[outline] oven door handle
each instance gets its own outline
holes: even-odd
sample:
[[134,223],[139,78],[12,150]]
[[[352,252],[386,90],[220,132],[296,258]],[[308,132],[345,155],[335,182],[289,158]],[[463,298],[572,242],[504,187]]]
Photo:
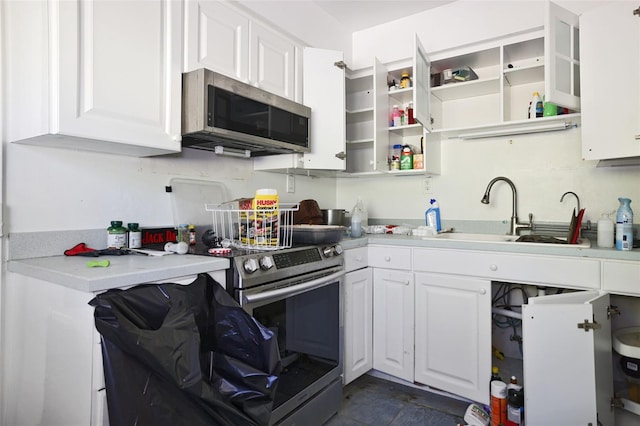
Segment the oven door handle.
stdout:
[[340,279],[345,275],[345,270],[313,280],[304,283],[262,292],[251,295],[244,295],[243,298],[246,304],[264,301],[285,296],[290,296],[325,286],[334,282]]

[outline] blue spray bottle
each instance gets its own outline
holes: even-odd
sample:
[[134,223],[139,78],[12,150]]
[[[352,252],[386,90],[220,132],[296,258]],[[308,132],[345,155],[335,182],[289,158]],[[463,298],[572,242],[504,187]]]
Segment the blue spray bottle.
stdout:
[[435,228],[437,232],[440,232],[442,229],[441,225],[440,210],[438,202],[434,199],[430,199],[430,206],[425,213],[425,217],[426,225],[430,226]]

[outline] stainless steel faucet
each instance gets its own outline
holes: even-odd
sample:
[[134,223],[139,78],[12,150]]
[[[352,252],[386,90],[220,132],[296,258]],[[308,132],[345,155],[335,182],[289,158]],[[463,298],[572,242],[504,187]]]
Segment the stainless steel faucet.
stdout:
[[505,177],[500,176],[492,179],[489,183],[486,189],[483,197],[481,201],[484,204],[489,204],[490,200],[490,192],[493,185],[498,181],[504,181],[511,187],[512,193],[512,212],[510,224],[510,235],[519,235],[520,230],[526,229],[533,230],[533,223],[532,221],[533,215],[529,212],[529,223],[527,224],[519,223],[517,213],[517,191],[512,181]]
[[570,191],[566,191],[561,197],[560,202],[563,202],[565,196],[571,194],[569,195],[573,195],[576,199],[577,203],[577,211],[579,212],[581,209],[579,196],[574,192]]

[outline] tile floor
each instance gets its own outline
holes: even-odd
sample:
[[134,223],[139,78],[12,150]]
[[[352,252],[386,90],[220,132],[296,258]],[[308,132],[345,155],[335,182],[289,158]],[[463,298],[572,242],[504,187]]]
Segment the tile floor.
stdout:
[[327,426],[359,426],[366,425],[385,426],[409,426],[413,425],[430,426],[455,426],[460,423],[464,424],[463,415],[469,403],[413,388],[367,375],[363,375],[343,389],[343,400],[341,410],[324,425]]

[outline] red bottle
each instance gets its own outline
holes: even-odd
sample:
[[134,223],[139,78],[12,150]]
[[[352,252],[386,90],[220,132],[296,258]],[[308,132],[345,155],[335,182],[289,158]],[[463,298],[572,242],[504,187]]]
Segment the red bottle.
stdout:
[[408,108],[407,107],[408,123],[409,125],[414,124],[415,124],[414,111],[412,102],[410,102]]

